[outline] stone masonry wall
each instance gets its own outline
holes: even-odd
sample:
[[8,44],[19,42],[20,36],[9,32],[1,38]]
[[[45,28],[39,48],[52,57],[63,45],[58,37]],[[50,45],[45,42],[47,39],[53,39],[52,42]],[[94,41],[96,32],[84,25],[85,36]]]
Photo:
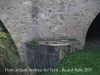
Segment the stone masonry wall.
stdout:
[[99,13],[100,9],[100,0],[0,0],[0,19],[4,24],[6,28],[7,28],[13,39],[18,49],[19,53],[22,58],[25,58],[25,50],[24,43],[34,38],[51,38],[68,37],[73,37],[81,39],[82,42],[83,40],[83,46],[85,42],[84,42],[86,35],[88,29],[91,23],[98,13]]

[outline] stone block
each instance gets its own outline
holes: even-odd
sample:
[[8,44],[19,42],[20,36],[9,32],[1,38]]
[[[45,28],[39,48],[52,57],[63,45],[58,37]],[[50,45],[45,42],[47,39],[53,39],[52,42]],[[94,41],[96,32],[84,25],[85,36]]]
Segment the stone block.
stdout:
[[37,69],[52,68],[57,68],[58,65],[60,61],[60,51],[59,47],[46,45],[34,45],[27,43],[26,42],[27,52],[27,57],[28,63],[30,68],[35,69],[36,68]]

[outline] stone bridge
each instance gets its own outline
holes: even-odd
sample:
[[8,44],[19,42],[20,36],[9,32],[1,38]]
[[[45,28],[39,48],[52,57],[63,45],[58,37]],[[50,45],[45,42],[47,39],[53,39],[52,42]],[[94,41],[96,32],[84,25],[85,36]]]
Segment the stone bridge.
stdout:
[[86,36],[88,29],[92,22],[99,13],[100,11],[100,0],[0,0],[0,19],[9,32],[17,47],[20,55],[23,59],[25,56],[25,47],[24,43],[31,40],[35,38],[51,38],[68,37],[72,37],[80,39],[80,40],[82,43],[82,48],[84,47],[85,41]]

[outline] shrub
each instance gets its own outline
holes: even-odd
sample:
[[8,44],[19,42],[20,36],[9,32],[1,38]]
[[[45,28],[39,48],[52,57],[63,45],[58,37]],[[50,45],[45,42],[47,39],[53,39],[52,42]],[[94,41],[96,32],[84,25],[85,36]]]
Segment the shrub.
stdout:
[[29,42],[32,44],[38,44],[40,43],[36,40],[33,40]]
[[75,38],[69,38],[68,41],[71,42],[77,42],[79,41]]

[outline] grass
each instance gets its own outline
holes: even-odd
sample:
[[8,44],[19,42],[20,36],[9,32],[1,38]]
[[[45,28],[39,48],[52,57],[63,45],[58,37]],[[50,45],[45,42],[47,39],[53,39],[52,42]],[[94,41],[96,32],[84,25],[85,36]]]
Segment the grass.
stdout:
[[[77,52],[74,53],[69,56],[68,56],[61,60],[59,66],[58,67],[58,71],[54,72],[39,73],[36,74],[39,75],[100,75],[100,48],[98,47],[93,47],[92,45],[92,48],[87,48],[81,51]],[[66,72],[61,69],[66,69],[67,72]]]
[[77,42],[79,41],[75,38],[69,38],[68,41],[71,42]]

